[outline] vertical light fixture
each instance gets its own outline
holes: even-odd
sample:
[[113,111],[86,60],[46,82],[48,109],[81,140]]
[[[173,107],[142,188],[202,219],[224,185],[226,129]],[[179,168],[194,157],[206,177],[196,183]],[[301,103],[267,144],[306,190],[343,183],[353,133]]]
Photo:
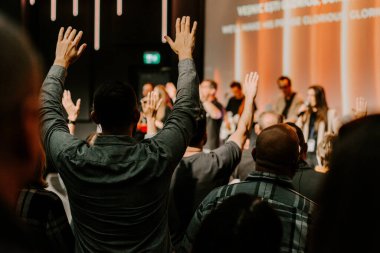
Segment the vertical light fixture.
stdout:
[[100,0],[95,0],[94,17],[94,48],[95,50],[99,50],[100,46]]
[[122,0],[117,0],[117,15],[120,16],[121,16],[123,11]]
[[55,21],[56,19],[56,0],[51,0],[51,21]]
[[31,0],[29,1],[30,5],[34,6],[33,5],[35,4],[35,0]]
[[164,43],[167,41],[164,39],[164,35],[167,35],[167,28],[168,10],[168,1],[166,0],[162,0],[162,19],[161,26],[162,24],[161,31],[162,29],[161,36],[162,43]]
[[341,47],[340,45],[341,76],[341,83],[342,105],[342,111],[343,115],[348,115],[350,112],[350,97],[348,75],[349,74],[348,67],[348,11],[348,7],[349,1],[342,1],[341,5],[342,11],[341,30],[340,41]]
[[78,0],[73,0],[73,16],[78,16],[79,12]]

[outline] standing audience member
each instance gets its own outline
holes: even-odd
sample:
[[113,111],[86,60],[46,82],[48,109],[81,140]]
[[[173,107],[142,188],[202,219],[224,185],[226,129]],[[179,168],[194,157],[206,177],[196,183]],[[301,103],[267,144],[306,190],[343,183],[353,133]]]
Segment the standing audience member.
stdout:
[[244,85],[246,92],[246,97],[244,110],[236,130],[228,139],[226,143],[218,148],[213,150],[208,153],[203,152],[203,146],[207,139],[206,132],[206,119],[205,112],[197,121],[198,125],[197,132],[191,139],[184,156],[174,171],[170,188],[171,196],[170,202],[169,221],[173,242],[175,246],[180,242],[189,223],[197,207],[208,193],[216,187],[224,185],[228,183],[232,172],[240,160],[242,148],[246,140],[253,121],[254,109],[254,101],[257,91],[257,87],[258,77],[257,73],[252,72],[246,75]]
[[39,240],[34,233],[30,233],[15,215],[19,192],[34,176],[42,154],[40,139],[40,122],[38,113],[39,107],[39,90],[42,79],[41,63],[37,54],[30,41],[24,33],[0,12],[0,57],[1,61],[0,68],[0,130],[1,134],[0,157],[0,251],[21,253],[28,252],[43,252],[44,241]]
[[171,100],[171,104],[174,104],[176,100],[176,97],[177,89],[174,83],[172,82],[167,82],[165,85],[165,89]]
[[239,110],[244,100],[244,94],[242,90],[241,84],[235,81],[230,84],[230,90],[232,94],[232,97],[230,97],[227,103],[227,105],[225,109],[224,119],[221,125],[220,136],[221,141],[226,141],[227,139],[236,129],[239,118],[242,111]]
[[[143,116],[141,107],[139,107],[140,115],[140,117],[136,127],[136,130],[133,137],[137,140],[140,141],[143,139],[144,139],[147,129],[147,125],[146,118]],[[141,93],[140,100],[147,96],[150,92],[152,92],[154,88],[154,84],[150,82],[148,82],[143,85]]]
[[[255,162],[252,156],[252,152],[254,145],[252,145],[252,148],[247,148],[243,150],[242,155],[241,161],[235,169],[231,177],[231,183],[235,183],[237,182],[244,181],[248,176],[251,172],[255,170]],[[282,123],[283,119],[282,115],[277,114],[273,111],[265,111],[260,114],[257,122],[254,127],[255,135],[259,135],[263,129],[276,124]]]
[[274,107],[275,112],[279,114],[284,116],[285,122],[296,122],[297,118],[298,118],[299,108],[303,103],[303,99],[297,92],[293,91],[292,87],[292,83],[290,78],[286,76],[280,76],[277,81],[278,88],[282,91],[281,95],[277,100]]
[[220,130],[223,119],[224,109],[221,103],[217,100],[216,96],[217,88],[217,83],[212,80],[203,80],[199,86],[199,91],[200,99],[204,108],[206,112],[207,120],[207,131],[206,129],[207,137],[207,141],[204,147],[205,151],[213,150],[220,146],[220,140],[219,138],[220,134]]
[[316,213],[311,227],[309,253],[328,253],[337,252],[352,253],[360,252],[367,253],[379,251],[380,221],[377,217],[380,212],[380,206],[378,202],[380,172],[377,162],[380,152],[380,114],[372,115],[349,122],[341,127],[332,149],[331,160],[325,182],[320,189],[319,209]]
[[154,84],[150,82],[148,82],[144,84],[142,88],[141,94],[141,98],[143,98],[148,95],[148,93],[152,92],[154,88]]
[[279,253],[280,251],[282,236],[282,224],[278,215],[268,202],[245,193],[240,193],[227,199],[206,217],[200,228],[199,232],[194,242],[192,253],[229,253],[233,252],[242,253],[250,252],[269,253]]
[[316,154],[317,145],[321,142],[323,138],[326,133],[336,133],[341,125],[335,109],[329,109],[326,99],[325,91],[323,87],[318,85],[313,85],[308,88],[307,93],[307,104],[303,104],[299,109],[299,117],[297,121],[297,124],[303,131],[305,139],[308,145],[308,149],[307,160],[309,165],[313,168],[318,165]]
[[156,85],[153,91],[158,94],[158,98],[162,100],[162,101],[157,111],[156,118],[156,123],[155,121],[156,126],[160,129],[162,129],[165,123],[173,109],[173,105],[171,101],[171,99],[166,90],[164,85],[158,84],[160,85]]
[[119,82],[111,82],[100,86],[94,95],[93,109],[91,116],[96,123],[101,125],[102,130],[92,146],[70,134],[63,116],[61,101],[67,69],[84,52],[85,44],[79,45],[82,33],[70,28],[61,28],[58,37],[55,60],[42,86],[41,93],[42,107],[40,112],[42,119],[42,136],[48,160],[59,172],[67,188],[73,218],[72,223],[76,241],[76,252],[172,252],[167,217],[170,180],[175,167],[182,158],[189,140],[195,130],[195,119],[200,110],[198,87],[199,82],[192,57],[195,41],[196,21],[191,29],[190,16],[176,19],[176,38],[174,42],[169,36],[165,37],[173,50],[179,56],[179,72],[177,102],[163,129],[155,136],[138,143],[130,136],[139,118],[137,99],[132,87]]
[[256,162],[256,170],[249,175],[246,181],[217,188],[210,192],[199,206],[192,219],[188,227],[179,252],[191,252],[193,243],[202,223],[209,213],[214,210],[217,206],[231,196],[241,193],[247,193],[267,201],[277,212],[282,221],[283,231],[283,236],[281,244],[281,252],[305,252],[308,227],[312,217],[312,212],[315,207],[315,203],[294,190],[292,183],[292,179],[298,167],[299,151],[299,141],[296,133],[288,124],[277,124],[263,130],[257,138],[256,146],[253,151],[253,156]]
[[315,168],[310,166],[307,162],[307,144],[303,134],[302,129],[292,122],[287,122],[286,124],[290,125],[296,132],[299,139],[300,156],[298,164],[298,169],[293,179],[293,184],[296,190],[303,195],[317,203],[317,196],[321,182],[324,180],[325,175],[315,170]]
[[46,190],[47,184],[43,177],[46,159],[44,153],[43,154],[38,165],[35,175],[27,187],[21,190],[17,202],[16,213],[29,228],[35,233],[39,234],[44,241],[49,252],[66,253],[70,253],[74,252],[74,238],[62,201],[58,195],[51,191]]

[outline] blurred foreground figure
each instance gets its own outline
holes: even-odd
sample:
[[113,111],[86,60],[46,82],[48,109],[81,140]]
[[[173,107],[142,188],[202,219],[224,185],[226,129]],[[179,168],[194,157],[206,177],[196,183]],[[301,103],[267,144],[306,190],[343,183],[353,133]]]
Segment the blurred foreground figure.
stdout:
[[17,200],[19,191],[33,176],[41,155],[38,108],[39,110],[39,89],[42,79],[40,62],[35,51],[26,36],[0,13],[0,90],[0,130],[1,134],[0,143],[0,252],[42,252],[36,246],[39,241],[24,230],[13,215]]
[[329,167],[325,182],[320,189],[321,189],[319,202],[320,206],[313,222],[311,237],[311,243],[309,250],[314,253],[341,252],[349,253],[358,252],[366,253],[379,251],[378,243],[380,222],[377,218],[380,212],[380,206],[378,202],[379,190],[378,182],[379,184],[380,171],[377,162],[380,152],[380,114],[363,117],[346,124],[341,127],[333,144]]

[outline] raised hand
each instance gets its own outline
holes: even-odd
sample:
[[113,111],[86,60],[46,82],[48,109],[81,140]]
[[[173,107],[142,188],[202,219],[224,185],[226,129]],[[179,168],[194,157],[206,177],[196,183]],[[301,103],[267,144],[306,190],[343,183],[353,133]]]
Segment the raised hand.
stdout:
[[367,102],[365,98],[363,97],[356,97],[356,104],[355,109],[353,109],[354,114],[354,118],[358,118],[365,117],[367,114]]
[[144,116],[148,119],[153,118],[155,118],[157,111],[159,108],[162,102],[162,99],[159,99],[158,93],[154,92],[149,92],[147,96],[142,99],[141,100],[142,111]]
[[188,58],[192,58],[192,54],[195,44],[195,34],[197,26],[197,22],[194,22],[191,31],[190,28],[190,18],[189,16],[185,16],[181,18],[183,19],[177,18],[176,23],[176,37],[174,42],[169,36],[165,36],[166,41],[167,41],[174,52],[179,55],[179,60],[185,59]]
[[68,90],[64,90],[62,101],[63,106],[66,111],[67,115],[68,113],[68,118],[71,122],[75,122],[79,114],[80,110],[81,99],[77,99],[76,104],[74,104],[72,100],[70,91]]
[[79,44],[83,33],[81,30],[78,34],[76,29],[72,29],[72,27],[68,27],[66,32],[63,27],[59,30],[58,38],[56,48],[55,59],[54,64],[62,66],[67,68],[79,58],[83,52],[87,45],[84,42],[80,47]]
[[258,81],[259,77],[257,72],[251,72],[247,74],[246,73],[245,79],[244,86],[245,96],[247,100],[248,98],[249,103],[252,103],[256,96],[258,88]]

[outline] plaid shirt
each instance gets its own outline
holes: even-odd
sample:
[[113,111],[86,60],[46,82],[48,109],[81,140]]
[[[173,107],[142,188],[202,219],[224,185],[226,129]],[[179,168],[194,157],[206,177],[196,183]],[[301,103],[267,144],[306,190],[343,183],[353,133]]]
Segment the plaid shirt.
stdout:
[[203,201],[195,213],[184,237],[179,252],[190,252],[192,244],[204,218],[228,197],[241,193],[247,193],[262,198],[270,203],[278,213],[283,225],[283,237],[281,247],[281,252],[305,252],[306,242],[306,238],[308,227],[311,222],[311,214],[316,206],[314,202],[310,200],[293,190],[291,178],[268,173],[255,171],[250,174],[246,180],[240,183],[227,185],[214,189]]
[[74,252],[74,237],[64,209],[61,199],[53,192],[42,189],[22,189],[19,195],[16,211],[18,216],[25,222],[28,224],[31,229],[45,238],[49,252]]

